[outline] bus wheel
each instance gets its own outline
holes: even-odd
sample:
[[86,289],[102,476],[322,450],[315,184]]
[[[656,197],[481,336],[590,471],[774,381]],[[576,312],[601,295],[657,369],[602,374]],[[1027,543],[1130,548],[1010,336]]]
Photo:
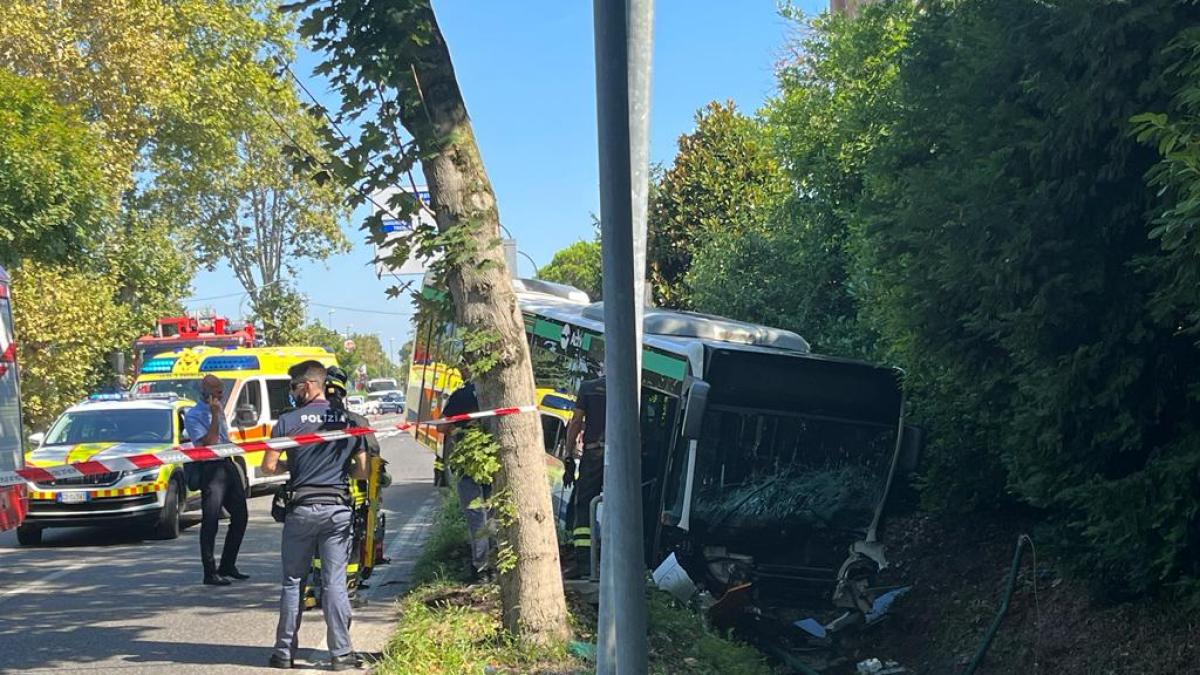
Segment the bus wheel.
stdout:
[[22,525],[17,528],[17,537],[19,545],[28,546],[36,546],[41,544],[43,539],[43,529],[32,525]]
[[181,519],[183,508],[183,494],[180,488],[178,480],[170,480],[163,505],[155,524],[153,535],[155,539],[170,540],[179,538],[181,530]]

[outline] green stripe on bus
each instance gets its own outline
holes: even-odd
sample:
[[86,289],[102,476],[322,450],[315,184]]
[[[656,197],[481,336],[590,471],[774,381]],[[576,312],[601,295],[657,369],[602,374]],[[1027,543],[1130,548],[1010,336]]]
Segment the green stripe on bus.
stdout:
[[557,341],[561,338],[562,332],[561,326],[539,318],[534,325],[534,334],[543,338]]
[[643,353],[643,369],[677,380],[683,380],[686,374],[687,368],[687,363],[644,348]]

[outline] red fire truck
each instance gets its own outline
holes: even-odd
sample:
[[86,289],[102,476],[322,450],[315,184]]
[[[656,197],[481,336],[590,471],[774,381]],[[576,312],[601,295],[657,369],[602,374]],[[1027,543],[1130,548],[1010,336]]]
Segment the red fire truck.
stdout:
[[[9,276],[0,266],[0,471],[12,471],[24,466],[23,445],[24,441],[20,408],[19,375],[16,365],[16,350],[12,320]],[[25,486],[19,485],[0,489],[0,531],[16,528],[23,521],[27,506]]]
[[215,316],[203,317],[182,316],[161,318],[156,321],[154,333],[137,338],[134,344],[134,372],[140,372],[141,365],[156,354],[187,347],[201,346],[226,347],[256,347],[256,339],[254,326],[246,324],[234,323],[225,318]]

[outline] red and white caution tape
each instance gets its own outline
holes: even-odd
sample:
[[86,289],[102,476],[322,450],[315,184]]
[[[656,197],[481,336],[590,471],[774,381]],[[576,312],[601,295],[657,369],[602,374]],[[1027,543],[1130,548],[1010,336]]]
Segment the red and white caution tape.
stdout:
[[504,416],[538,411],[535,405],[502,408],[450,416],[416,423],[406,422],[378,427],[356,427],[239,443],[229,443],[206,446],[179,446],[155,453],[98,459],[49,467],[27,467],[14,471],[0,472],[0,487],[23,484],[27,481],[44,484],[61,479],[82,477],[113,472],[147,470],[165,465],[208,461],[272,450],[284,450],[310,444],[335,441],[373,434],[380,438],[394,436],[420,425],[443,425],[484,418]]

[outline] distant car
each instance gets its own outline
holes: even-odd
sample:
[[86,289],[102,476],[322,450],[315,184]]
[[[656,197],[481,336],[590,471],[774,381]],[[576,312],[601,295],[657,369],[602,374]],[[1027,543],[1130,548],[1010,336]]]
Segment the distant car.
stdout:
[[[390,390],[376,391],[368,394],[366,400],[366,405],[368,410],[368,414],[384,414],[390,410],[397,412],[403,409],[404,395],[402,391],[395,389]],[[400,407],[396,408],[394,404],[389,406],[385,411],[384,402],[392,399],[398,396],[400,403]]]
[[404,412],[405,404],[405,396],[393,393],[385,396],[379,399],[378,407],[380,414],[400,414]]
[[365,415],[367,410],[365,398],[359,395],[346,396],[345,403],[346,408],[351,412]]

